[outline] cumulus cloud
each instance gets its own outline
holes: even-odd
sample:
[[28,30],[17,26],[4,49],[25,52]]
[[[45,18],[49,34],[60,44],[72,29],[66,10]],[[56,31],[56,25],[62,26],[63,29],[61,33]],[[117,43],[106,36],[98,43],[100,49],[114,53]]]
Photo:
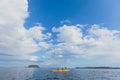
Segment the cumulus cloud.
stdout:
[[3,25],[1,24],[6,25],[6,24],[9,25],[14,25],[12,24],[17,25],[19,24],[19,26],[23,25],[24,21],[24,19],[28,16],[28,12],[27,11],[28,6],[27,3],[28,5],[27,0],[16,1],[14,0],[8,1],[10,0],[1,0],[0,7],[1,8],[0,13],[1,14],[0,19],[0,24]]
[[28,11],[28,4],[27,0],[22,0],[18,1],[14,0],[1,0],[0,5],[0,55],[1,61],[5,59],[8,60],[26,60],[35,61],[37,60],[37,56],[34,56],[30,54],[33,53],[44,48],[48,48],[49,46],[48,42],[43,41],[50,37],[51,34],[49,33],[44,33],[43,35],[43,31],[46,29],[39,25],[38,26],[34,26],[28,30],[24,28],[25,18],[27,18],[29,16]]
[[46,29],[45,28],[39,25],[37,26],[35,26],[31,28],[27,31],[27,36],[32,39],[34,40],[34,43],[35,41],[38,46],[40,50],[41,47],[41,49],[43,48],[47,48],[52,44],[48,44],[48,42],[44,41],[51,38],[51,33],[46,32],[48,33],[44,33],[42,32]]
[[[81,40],[82,34],[81,29],[76,26],[71,26],[69,27],[65,25],[62,27],[58,28],[54,28],[52,29],[54,33],[55,32],[59,32],[57,36],[58,38],[59,43],[60,42],[71,43],[76,44],[74,43],[79,43]],[[71,35],[71,36],[70,37],[70,35]],[[69,38],[68,39],[68,37],[69,37]]]
[[[25,29],[24,27],[25,19],[29,16],[28,11],[28,5],[27,0],[22,0],[18,1],[14,0],[1,0],[0,5],[0,63],[6,62],[8,61],[15,62],[15,64],[17,60],[18,63],[22,61],[27,62],[32,61],[36,62],[39,61],[41,65],[60,65],[64,62],[65,65],[70,64],[71,60],[73,61],[74,58],[73,66],[75,64],[81,64],[76,62],[77,59],[77,62],[82,62],[78,60],[80,60],[84,61],[85,60],[92,60],[87,64],[100,64],[98,65],[107,64],[115,64],[119,63],[119,59],[120,53],[119,55],[120,49],[120,31],[118,30],[111,30],[96,24],[89,26],[90,28],[85,31],[84,30],[84,25],[79,24],[75,25],[67,26],[69,25],[64,25],[56,28],[54,27],[52,28],[53,34],[57,36],[58,37],[53,39],[51,38],[52,34],[48,32],[43,32],[47,29],[40,25],[34,26],[29,29]],[[37,52],[38,51],[44,55],[39,56],[35,56],[33,53]],[[66,21],[60,22],[62,23],[66,22],[68,23],[71,21],[67,20],[64,20]],[[41,60],[42,60],[44,61],[40,61]],[[86,64],[88,63],[83,63]]]
[[118,30],[110,30],[104,27],[94,24],[95,25],[91,25],[89,29],[86,30],[87,34],[86,32],[83,36],[84,31],[83,33],[82,28],[76,25],[68,26],[66,25],[56,28],[55,27],[51,30],[53,30],[53,32],[57,33],[57,38],[58,44],[55,44],[53,48],[46,52],[45,57],[46,55],[48,59],[53,58],[56,60],[65,60],[64,62],[74,58],[81,60],[81,59],[92,60],[92,61],[87,64],[90,64],[103,65],[118,63],[119,62],[119,58],[120,54],[119,55],[120,50],[120,46],[119,48],[120,42],[120,31]]

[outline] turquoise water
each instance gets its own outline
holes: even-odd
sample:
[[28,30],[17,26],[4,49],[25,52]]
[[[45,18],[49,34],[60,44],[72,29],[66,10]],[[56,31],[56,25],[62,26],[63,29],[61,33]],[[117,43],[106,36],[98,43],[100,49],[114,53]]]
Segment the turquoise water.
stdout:
[[52,69],[44,68],[33,69],[29,68],[0,68],[0,80],[120,80],[120,69],[71,69],[71,71],[67,73],[55,73],[50,70]]

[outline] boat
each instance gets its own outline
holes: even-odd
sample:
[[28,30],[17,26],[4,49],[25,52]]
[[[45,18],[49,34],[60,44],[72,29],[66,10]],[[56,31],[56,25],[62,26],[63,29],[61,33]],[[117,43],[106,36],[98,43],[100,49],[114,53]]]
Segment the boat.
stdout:
[[53,72],[69,72],[70,70],[62,68],[63,69],[55,69],[51,71]]
[[55,72],[69,72],[71,70],[60,70],[59,70],[56,69],[51,71]]

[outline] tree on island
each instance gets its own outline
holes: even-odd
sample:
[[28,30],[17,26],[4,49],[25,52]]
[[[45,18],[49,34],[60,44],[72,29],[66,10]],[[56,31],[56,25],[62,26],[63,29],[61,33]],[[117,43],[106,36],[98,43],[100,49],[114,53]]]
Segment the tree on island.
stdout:
[[37,65],[29,65],[28,68],[39,68],[39,66]]

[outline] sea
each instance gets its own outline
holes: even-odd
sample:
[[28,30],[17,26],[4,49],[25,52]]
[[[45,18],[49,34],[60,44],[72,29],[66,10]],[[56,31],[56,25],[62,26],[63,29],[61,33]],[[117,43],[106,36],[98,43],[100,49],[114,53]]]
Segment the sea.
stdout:
[[76,69],[72,68],[71,67],[70,72],[63,73],[62,71],[62,73],[58,73],[52,72],[52,68],[6,68],[2,67],[4,68],[0,68],[0,80],[120,80],[120,69]]

